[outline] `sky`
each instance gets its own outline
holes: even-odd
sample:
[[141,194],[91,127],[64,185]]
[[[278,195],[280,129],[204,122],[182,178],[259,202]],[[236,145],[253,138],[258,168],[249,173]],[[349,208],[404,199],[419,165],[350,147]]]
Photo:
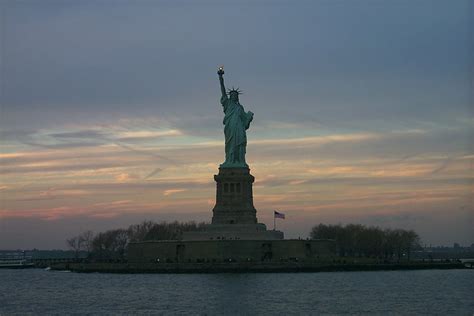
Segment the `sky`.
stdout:
[[312,225],[357,223],[388,228],[414,229],[426,245],[474,244],[474,140],[473,82],[474,74],[474,1],[399,0],[395,1],[360,0],[192,1],[124,1],[64,1],[2,0],[0,10],[0,249],[65,248],[65,239],[88,229],[97,232],[150,220],[210,221],[215,200],[214,176],[224,159],[224,139],[217,67],[224,64],[226,85],[242,88],[241,104],[256,115],[248,132],[247,161],[255,178],[254,202],[259,220],[273,229],[273,209],[286,214],[286,219],[276,222],[287,238],[307,237]]

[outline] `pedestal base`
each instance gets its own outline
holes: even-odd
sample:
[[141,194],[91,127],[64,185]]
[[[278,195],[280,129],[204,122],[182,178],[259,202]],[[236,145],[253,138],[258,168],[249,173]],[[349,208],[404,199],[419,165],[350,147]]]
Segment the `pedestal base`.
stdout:
[[242,224],[213,224],[207,225],[203,231],[183,232],[183,240],[280,240],[284,238],[283,231],[267,230],[265,224],[259,223],[257,224],[252,224],[248,225]]

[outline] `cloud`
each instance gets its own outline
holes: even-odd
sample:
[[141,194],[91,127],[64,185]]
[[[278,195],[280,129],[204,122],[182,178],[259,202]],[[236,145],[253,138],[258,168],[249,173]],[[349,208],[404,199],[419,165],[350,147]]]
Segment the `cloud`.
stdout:
[[375,139],[380,137],[379,135],[368,133],[362,133],[358,134],[347,134],[319,136],[298,138],[274,139],[253,140],[248,143],[258,146],[272,145],[291,146],[306,146],[323,145],[332,143],[357,142],[370,140]]
[[105,207],[114,207],[122,205],[129,205],[134,202],[131,200],[117,200],[115,201],[102,203],[98,203],[94,204],[94,206]]
[[155,169],[150,173],[146,176],[145,175],[144,180],[150,179],[151,178],[163,170],[164,169],[158,168]]
[[29,146],[42,148],[53,149],[65,149],[72,148],[93,147],[98,146],[104,143],[101,142],[95,141],[85,141],[83,142],[79,141],[64,143],[48,144],[35,142],[33,141],[23,141],[22,143]]
[[[4,208],[0,209],[0,219],[21,218],[37,218],[50,221],[79,216],[92,217],[96,214],[110,214],[110,213],[123,215],[136,213],[147,214],[156,214],[162,212],[174,212],[178,213],[189,212],[202,212],[208,209],[207,198],[196,197],[178,201],[171,199],[159,201],[140,201],[140,199],[112,201],[108,201],[97,203],[88,203],[84,201],[81,203],[71,203],[68,205],[64,205],[49,207],[24,207]],[[178,193],[178,191],[172,191],[175,189],[170,189],[168,196]]]
[[[469,32],[471,23],[466,13],[466,1],[447,4],[441,1],[430,3],[430,12],[426,15],[426,3],[375,5],[371,2],[340,5],[323,2],[303,2],[295,5],[279,2],[270,7],[261,3],[214,2],[201,4],[157,2],[135,3],[123,2],[113,6],[94,3],[32,5],[10,1],[6,6],[5,61],[1,72],[5,79],[2,96],[0,174],[3,189],[0,198],[9,216],[23,216],[21,220],[44,218],[76,228],[72,219],[87,218],[87,225],[131,219],[136,214],[181,214],[202,211],[209,215],[209,200],[214,197],[213,175],[224,158],[222,111],[215,68],[217,59],[226,64],[226,85],[241,85],[246,93],[242,99],[245,109],[256,113],[248,134],[247,159],[255,176],[256,203],[270,210],[277,204],[301,211],[301,225],[293,228],[293,233],[304,230],[304,218],[353,219],[383,212],[418,212],[441,205],[450,210],[462,201],[472,182],[472,121],[469,74]],[[226,23],[242,19],[241,12],[245,12],[245,23]],[[132,201],[118,206],[112,202],[125,199]],[[56,37],[58,28],[70,36]],[[172,190],[187,190],[183,195]]]
[[126,182],[133,180],[139,179],[140,178],[136,175],[127,173],[121,173],[117,175],[116,174],[115,179],[116,181],[121,183]]
[[133,146],[127,145],[123,143],[119,142],[115,142],[116,145],[123,148],[128,150],[142,155],[149,156],[153,157],[161,161],[175,165],[179,164],[180,163],[178,160],[169,158],[150,150],[144,150],[136,148]]
[[79,163],[69,162],[64,163],[59,162],[55,163],[47,163],[31,165],[16,166],[0,167],[0,173],[5,175],[12,174],[44,173],[69,172],[80,170],[89,170],[108,169],[112,169],[121,165],[116,163],[108,161],[103,161],[101,162],[83,162]]
[[167,189],[169,190],[165,190],[163,193],[164,196],[169,196],[174,194],[184,192],[188,190],[184,189]]
[[63,139],[94,139],[102,139],[108,137],[108,135],[103,132],[95,130],[82,130],[81,131],[54,133],[47,135],[54,138]]
[[131,142],[139,140],[155,140],[159,138],[174,136],[181,136],[184,134],[180,131],[175,129],[159,131],[146,130],[136,131],[129,131],[121,132],[117,135],[114,135],[118,141],[127,142]]
[[448,157],[444,161],[443,160],[439,166],[432,170],[431,169],[431,174],[435,175],[436,174],[446,169],[450,164],[454,159],[455,161],[455,157]]

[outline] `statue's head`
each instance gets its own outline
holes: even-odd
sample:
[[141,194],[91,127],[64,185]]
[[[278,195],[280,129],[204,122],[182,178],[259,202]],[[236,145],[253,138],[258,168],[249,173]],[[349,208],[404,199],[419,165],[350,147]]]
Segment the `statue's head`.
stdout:
[[236,89],[232,88],[232,89],[228,91],[229,97],[232,101],[239,101],[239,95],[243,93],[242,92],[239,88]]

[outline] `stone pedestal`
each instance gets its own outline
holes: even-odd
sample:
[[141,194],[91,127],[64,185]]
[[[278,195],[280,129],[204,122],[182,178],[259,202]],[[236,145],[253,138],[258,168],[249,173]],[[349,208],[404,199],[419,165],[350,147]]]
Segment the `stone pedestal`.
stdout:
[[283,232],[279,231],[267,230],[266,225],[257,222],[256,210],[253,204],[253,197],[252,186],[255,179],[250,173],[249,168],[226,168],[220,167],[219,174],[214,176],[216,183],[216,203],[213,212],[212,223],[206,227],[204,231],[188,232],[183,234],[183,240],[276,240],[283,239]]
[[219,168],[219,174],[214,176],[216,183],[216,204],[213,210],[212,224],[257,224],[256,211],[253,204],[253,199],[252,186],[255,179],[250,173],[248,168]]

